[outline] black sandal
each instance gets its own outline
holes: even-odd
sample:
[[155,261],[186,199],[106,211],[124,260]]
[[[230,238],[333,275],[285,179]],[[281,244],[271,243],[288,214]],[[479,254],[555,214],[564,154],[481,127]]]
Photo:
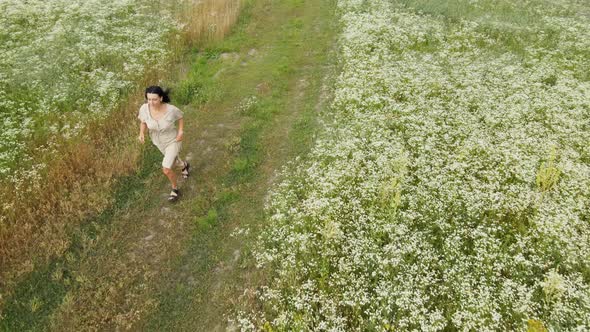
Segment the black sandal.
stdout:
[[190,163],[189,163],[185,161],[184,163],[184,167],[182,169],[181,173],[183,178],[186,179],[188,178],[190,174],[189,175],[190,167]]
[[173,202],[177,201],[180,195],[180,193],[178,189],[172,189],[172,190],[169,195],[168,200],[169,202]]

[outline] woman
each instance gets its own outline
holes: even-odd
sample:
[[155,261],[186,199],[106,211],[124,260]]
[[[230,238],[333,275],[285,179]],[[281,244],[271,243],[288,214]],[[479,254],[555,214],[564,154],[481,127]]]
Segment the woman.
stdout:
[[[145,97],[147,102],[140,107],[138,118],[141,122],[139,136],[139,141],[143,144],[145,141],[145,132],[147,127],[149,130],[149,134],[153,143],[164,155],[162,166],[163,173],[167,176],[172,186],[172,190],[168,198],[169,201],[173,202],[177,200],[180,194],[177,184],[177,177],[172,168],[175,163],[182,166],[182,177],[187,179],[189,175],[190,163],[180,160],[179,153],[182,145],[184,124],[183,119],[183,113],[175,106],[169,104],[170,100],[168,93],[158,86],[150,86],[145,91]],[[174,125],[178,121],[178,130]]]

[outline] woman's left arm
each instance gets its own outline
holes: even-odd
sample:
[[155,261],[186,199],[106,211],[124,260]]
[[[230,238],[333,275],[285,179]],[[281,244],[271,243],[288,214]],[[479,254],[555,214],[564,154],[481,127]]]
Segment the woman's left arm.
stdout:
[[183,139],[183,133],[184,123],[183,118],[180,118],[178,121],[178,131],[176,139],[177,142],[181,142]]

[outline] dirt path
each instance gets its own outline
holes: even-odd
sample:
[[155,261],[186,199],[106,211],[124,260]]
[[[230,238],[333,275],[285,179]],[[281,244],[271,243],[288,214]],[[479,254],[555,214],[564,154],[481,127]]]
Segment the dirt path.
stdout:
[[[102,218],[96,220],[74,241],[77,245],[39,275],[24,282],[8,314],[17,319],[5,320],[0,327],[7,330],[22,328],[38,330],[151,330],[220,331],[228,329],[227,318],[237,299],[264,279],[248,263],[248,242],[254,240],[264,218],[264,198],[277,177],[277,172],[286,161],[308,151],[316,125],[316,114],[324,108],[330,96],[326,78],[334,71],[333,46],[333,1],[283,1],[255,0],[245,9],[244,18],[232,36],[220,45],[211,45],[210,55],[197,55],[195,59],[207,63],[192,68],[207,68],[202,75],[210,77],[202,82],[213,90],[209,102],[198,107],[184,105],[187,135],[185,152],[193,167],[191,178],[179,184],[184,197],[174,206],[167,203],[168,184],[158,171],[159,155],[148,147],[142,169],[147,175],[131,181],[114,204],[115,208]],[[250,230],[249,236],[230,236],[238,229]]]

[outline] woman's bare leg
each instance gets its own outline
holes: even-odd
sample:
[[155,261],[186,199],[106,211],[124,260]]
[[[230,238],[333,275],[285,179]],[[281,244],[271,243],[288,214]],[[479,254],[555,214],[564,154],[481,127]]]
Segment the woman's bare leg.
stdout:
[[163,172],[167,177],[171,183],[173,189],[177,189],[177,177],[175,173],[172,169],[168,168],[162,168]]

